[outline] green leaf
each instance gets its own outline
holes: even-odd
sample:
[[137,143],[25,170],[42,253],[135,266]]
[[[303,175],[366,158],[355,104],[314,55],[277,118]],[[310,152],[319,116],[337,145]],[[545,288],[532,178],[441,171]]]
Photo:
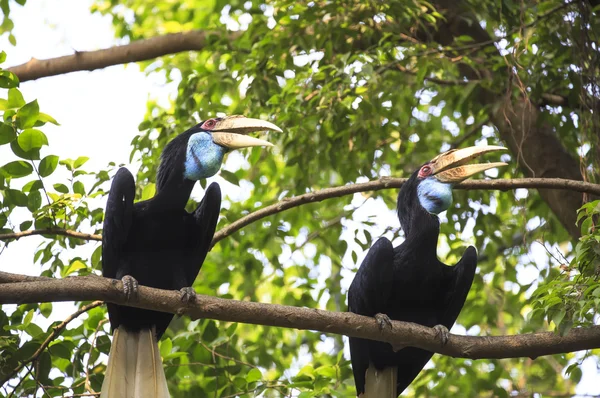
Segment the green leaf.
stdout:
[[71,350],[67,345],[67,344],[61,341],[56,341],[49,345],[49,351],[51,355],[70,360],[71,358]]
[[73,168],[76,169],[80,167],[84,164],[89,160],[89,157],[81,156],[76,159],[73,164]]
[[19,128],[24,129],[32,128],[37,121],[39,114],[39,105],[36,99],[20,108],[16,115]]
[[31,174],[33,171],[33,167],[28,163],[24,161],[13,161],[2,166],[2,170],[8,175],[13,178],[21,178]]
[[61,277],[65,277],[73,273],[82,269],[86,269],[87,268],[86,264],[85,264],[79,260],[74,260],[71,264],[66,270],[61,273]]
[[102,252],[102,247],[100,244],[94,251],[91,257],[91,263],[93,268],[96,269],[100,269],[100,264]]
[[142,191],[141,200],[147,200],[153,197],[154,197],[156,190],[156,185],[153,183],[149,183],[144,187]]
[[42,203],[42,199],[41,194],[39,190],[34,190],[29,193],[28,198],[27,208],[32,212],[36,211],[40,208]]
[[51,123],[58,126],[60,125],[53,117],[47,114],[40,112],[37,118],[38,123],[36,123],[36,127],[38,125],[43,125],[46,123]]
[[22,223],[21,223],[19,227],[20,231],[24,231],[29,229],[33,223],[33,221],[31,220],[29,220]]
[[221,170],[220,174],[222,178],[223,178],[227,181],[235,185],[239,186],[239,178],[233,173],[226,170]]
[[33,310],[29,310],[25,317],[24,317],[23,321],[21,325],[23,328],[27,327],[31,322],[33,318],[34,312]]
[[17,140],[13,140],[10,144],[11,149],[15,155],[24,159],[31,160],[39,160],[40,158],[39,152],[39,148],[28,151],[23,150],[19,144],[18,139]]
[[12,204],[13,206],[26,207],[27,205],[27,197],[21,190],[8,189],[4,191],[4,205]]
[[66,194],[69,193],[69,190],[67,186],[61,183],[58,183],[53,185],[53,188],[58,192]]
[[9,125],[5,123],[0,122],[0,145],[4,145],[11,142],[17,138],[16,132],[15,131],[12,126]]
[[19,135],[17,140],[20,146],[24,151],[28,152],[32,150],[41,148],[44,145],[48,145],[48,141],[45,134],[39,130],[35,129],[26,129]]
[[83,196],[85,195],[85,189],[84,184],[80,181],[76,181],[73,185],[73,189],[74,193],[77,193]]
[[16,88],[11,88],[8,92],[8,108],[11,109],[19,108],[25,105],[26,103],[20,91]]
[[262,374],[260,370],[256,368],[252,368],[248,373],[246,376],[246,382],[249,383],[255,382],[261,380],[262,380]]
[[54,155],[48,155],[41,160],[39,166],[39,173],[41,177],[46,177],[52,174],[55,170],[58,164],[59,158],[58,156]]
[[173,347],[171,339],[167,337],[162,340],[160,344],[160,353],[162,357],[167,357],[171,352]]
[[[5,70],[0,70],[0,87],[7,89],[18,87],[20,83],[18,77],[13,73],[9,71]],[[0,104],[0,109],[5,110],[8,108],[8,101],[2,99],[2,104]]]
[[48,318],[52,312],[53,307],[52,304],[53,303],[40,303],[39,308],[41,313],[44,317]]

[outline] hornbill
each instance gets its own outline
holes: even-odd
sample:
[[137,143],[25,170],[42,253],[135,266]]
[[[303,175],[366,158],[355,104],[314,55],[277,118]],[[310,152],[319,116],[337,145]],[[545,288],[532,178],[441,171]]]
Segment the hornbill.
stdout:
[[[397,202],[397,213],[406,240],[395,248],[387,238],[382,237],[371,247],[352,281],[348,294],[349,311],[362,315],[375,317],[381,329],[391,326],[390,319],[412,322],[434,328],[444,344],[448,338],[448,331],[456,320],[464,303],[473,280],[477,263],[477,253],[474,247],[467,248],[462,258],[455,266],[451,267],[439,261],[436,254],[439,232],[439,221],[437,214],[448,209],[452,202],[452,185],[475,174],[491,168],[506,165],[506,163],[466,164],[471,160],[485,153],[506,149],[498,146],[479,146],[445,152],[420,167],[400,189]],[[412,347],[402,348],[396,351],[387,343],[350,337],[350,353],[357,394],[365,398],[396,398],[415,378],[431,357],[431,352]]]
[[[139,284],[162,289],[180,290],[183,302],[195,301],[195,292],[192,286],[210,247],[220,211],[221,193],[218,183],[210,183],[200,204],[193,213],[188,213],[185,209],[195,182],[217,173],[227,152],[234,149],[257,146],[273,146],[269,142],[245,135],[250,132],[269,130],[282,132],[276,125],[265,121],[237,116],[209,119],[195,126],[171,140],[163,150],[156,180],[156,195],[151,199],[134,203],[135,185],[133,175],[125,168],[120,168],[114,178],[107,201],[102,242],[103,276],[122,280],[126,297],[131,298]],[[169,396],[166,380],[157,343],[173,318],[173,314],[140,309],[108,303],[109,317],[114,336],[100,398],[161,398]]]

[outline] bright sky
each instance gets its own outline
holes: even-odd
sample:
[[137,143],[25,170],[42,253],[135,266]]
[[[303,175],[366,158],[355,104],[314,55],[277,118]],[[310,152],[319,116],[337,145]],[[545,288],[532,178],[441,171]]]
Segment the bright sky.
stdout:
[[[45,149],[41,155],[55,154],[63,158],[74,158],[87,155],[90,159],[85,168],[89,170],[98,170],[107,166],[108,162],[124,163],[135,173],[136,165],[129,165],[130,142],[138,132],[137,126],[143,120],[149,95],[166,102],[169,95],[175,95],[175,85],[164,86],[157,77],[146,77],[136,65],[118,66],[91,72],[79,72],[23,83],[20,88],[27,102],[37,98],[42,112],[49,114],[59,122],[60,126],[46,125],[43,129],[49,140],[51,150]],[[110,18],[89,14],[90,0],[40,0],[28,2],[25,7],[20,7],[13,2],[11,16],[15,23],[14,33],[17,39],[17,47],[11,46],[6,38],[0,39],[0,48],[6,50],[8,57],[3,67],[25,63],[32,57],[42,59],[71,54],[76,50],[83,51],[109,47],[115,44]],[[43,239],[39,237],[29,237],[10,244],[0,257],[0,270],[31,275],[40,275],[40,266],[33,264],[33,252]],[[584,378],[576,390],[580,394],[600,394],[600,375],[593,360],[585,360],[583,367]],[[354,220],[343,224],[352,229],[351,224],[377,212],[377,221],[390,218],[388,212],[381,202],[364,206],[358,211]],[[51,321],[40,317],[36,321],[43,327],[57,319],[63,319],[74,310],[72,303],[55,303]],[[224,190],[234,196],[245,194],[219,178]],[[0,148],[0,160],[2,164],[10,160],[10,150],[5,146]],[[91,243],[82,248],[82,255],[86,257],[97,247],[98,243]],[[464,328],[455,327],[452,332],[465,334]],[[536,274],[526,275],[527,279],[536,278]]]

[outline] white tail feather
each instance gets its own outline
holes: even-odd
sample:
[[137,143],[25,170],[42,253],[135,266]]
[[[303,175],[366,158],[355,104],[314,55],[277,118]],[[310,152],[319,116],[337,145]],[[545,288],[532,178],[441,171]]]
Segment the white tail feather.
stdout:
[[146,329],[139,332],[131,332],[121,327],[115,330],[106,372],[101,392],[100,398],[170,398],[157,342],[154,331]]
[[378,370],[371,364],[367,370],[365,376],[365,390],[361,397],[364,398],[397,398],[397,367],[391,367]]

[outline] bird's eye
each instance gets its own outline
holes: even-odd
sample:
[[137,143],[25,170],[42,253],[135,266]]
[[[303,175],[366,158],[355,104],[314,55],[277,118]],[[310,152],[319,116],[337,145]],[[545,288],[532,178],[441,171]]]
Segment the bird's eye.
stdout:
[[431,167],[427,165],[426,165],[422,167],[419,172],[419,177],[426,177],[430,175],[432,171]]
[[216,123],[216,120],[214,119],[208,119],[210,120],[206,120],[202,125],[202,129],[207,130],[211,130],[215,127]]

